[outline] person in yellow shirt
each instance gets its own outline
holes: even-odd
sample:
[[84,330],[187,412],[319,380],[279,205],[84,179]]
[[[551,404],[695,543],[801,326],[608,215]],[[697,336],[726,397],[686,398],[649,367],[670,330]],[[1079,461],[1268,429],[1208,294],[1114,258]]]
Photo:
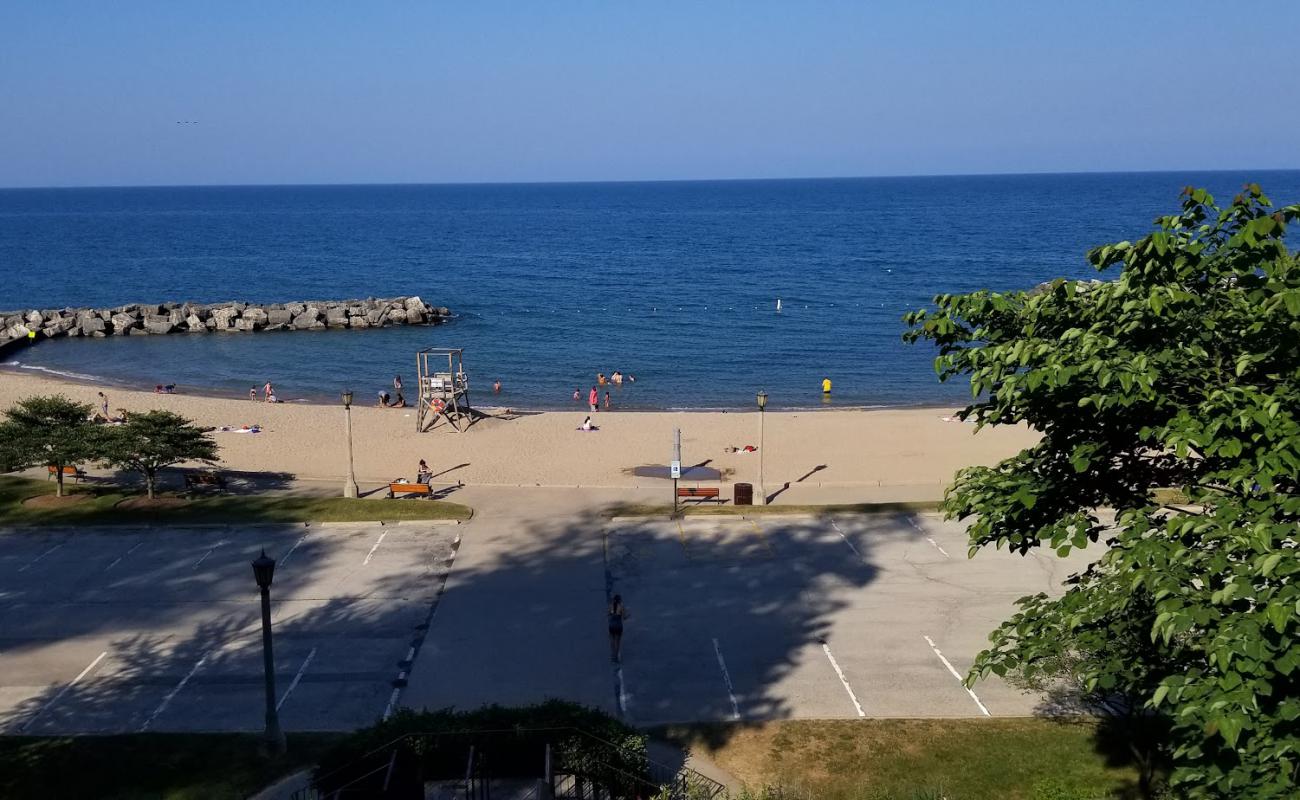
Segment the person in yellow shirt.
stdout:
[[832,382],[828,377],[823,379],[822,384],[822,390],[823,394],[830,394],[832,389]]

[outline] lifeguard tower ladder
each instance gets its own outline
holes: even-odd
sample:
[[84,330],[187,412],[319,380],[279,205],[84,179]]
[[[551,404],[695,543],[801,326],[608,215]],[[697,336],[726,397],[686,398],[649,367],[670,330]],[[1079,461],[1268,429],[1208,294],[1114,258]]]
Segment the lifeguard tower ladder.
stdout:
[[417,352],[418,393],[417,410],[417,432],[423,432],[435,426],[440,418],[444,418],[457,432],[464,432],[474,420],[468,396],[468,380],[463,370],[462,349],[426,348]]

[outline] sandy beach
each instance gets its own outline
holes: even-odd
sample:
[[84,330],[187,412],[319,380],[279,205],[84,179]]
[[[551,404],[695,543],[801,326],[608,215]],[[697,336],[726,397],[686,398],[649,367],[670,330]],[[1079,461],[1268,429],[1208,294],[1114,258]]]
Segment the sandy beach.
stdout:
[[[759,444],[759,412],[597,412],[598,432],[577,431],[587,411],[506,414],[500,409],[484,409],[490,415],[460,434],[443,423],[427,433],[416,433],[415,410],[352,406],[356,475],[363,487],[414,476],[419,459],[426,459],[440,482],[480,485],[588,487],[666,487],[666,481],[633,475],[634,467],[669,463],[674,428],[681,428],[684,465],[703,464],[722,471],[724,484],[739,481],[758,482],[759,459],[757,453],[728,453],[726,448]],[[769,495],[790,484],[776,502],[852,502],[858,500],[938,498],[956,470],[971,464],[990,464],[1033,442],[1036,436],[1026,428],[987,430],[975,435],[971,424],[945,420],[954,409],[926,409],[766,412],[764,482]],[[212,428],[260,425],[261,434],[215,432],[224,469],[278,473],[297,481],[341,480],[347,466],[343,407],[300,403],[278,404],[183,394],[167,395],[80,384],[6,370],[0,373],[0,408],[29,396],[59,393],[90,404],[102,387],[114,411],[171,410]]]

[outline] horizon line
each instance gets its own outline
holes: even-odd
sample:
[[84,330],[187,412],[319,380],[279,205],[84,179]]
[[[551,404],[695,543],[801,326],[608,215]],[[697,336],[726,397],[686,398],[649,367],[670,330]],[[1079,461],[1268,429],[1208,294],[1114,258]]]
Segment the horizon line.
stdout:
[[93,189],[177,189],[200,188],[315,188],[338,187],[430,187],[551,186],[714,183],[880,180],[893,180],[931,178],[986,178],[1106,175],[1146,175],[1177,174],[1193,172],[1215,174],[1250,172],[1300,172],[1300,167],[1204,168],[1133,170],[1085,170],[1006,172],[931,173],[865,175],[760,177],[620,179],[511,181],[505,180],[457,181],[325,182],[267,183],[165,183],[143,184],[81,184],[22,186],[0,186],[0,191],[39,191]]

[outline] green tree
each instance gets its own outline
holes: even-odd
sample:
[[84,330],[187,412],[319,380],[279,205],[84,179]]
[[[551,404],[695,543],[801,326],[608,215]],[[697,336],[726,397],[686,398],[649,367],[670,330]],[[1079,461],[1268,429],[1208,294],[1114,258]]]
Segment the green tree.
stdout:
[[0,423],[0,461],[9,470],[46,465],[54,467],[56,496],[64,496],[64,467],[71,466],[96,458],[100,451],[102,430],[90,422],[92,411],[90,404],[76,403],[63,395],[28,397],[4,412],[5,420]]
[[109,431],[104,444],[102,459],[113,466],[141,473],[145,479],[147,495],[151,500],[155,497],[157,473],[163,468],[187,461],[213,463],[217,457],[219,447],[209,434],[211,428],[196,427],[189,419],[168,411],[155,410],[130,416],[124,424]]
[[[930,339],[940,348],[935,367],[941,379],[969,378],[974,400],[960,415],[983,426],[1027,424],[1042,435],[1036,444],[996,465],[960,471],[944,503],[948,515],[971,520],[970,554],[990,545],[1023,554],[1045,545],[1062,554],[1100,540],[1105,549],[1087,571],[1072,578],[1062,597],[1025,597],[1019,614],[995,631],[969,677],[1058,669],[1065,658],[1086,692],[1128,698],[1171,724],[1167,745],[1175,791],[1192,798],[1292,798],[1300,795],[1300,646],[1300,548],[1300,267],[1283,239],[1300,206],[1275,209],[1253,183],[1221,211],[1206,191],[1186,188],[1180,213],[1158,218],[1157,229],[1136,243],[1122,242],[1090,250],[1087,258],[1100,272],[1120,268],[1110,282],[1055,281],[1043,291],[938,296],[934,308],[907,314],[907,340]],[[1161,487],[1180,488],[1186,502],[1162,502]],[[1097,513],[1100,508],[1115,509],[1114,524]]]

